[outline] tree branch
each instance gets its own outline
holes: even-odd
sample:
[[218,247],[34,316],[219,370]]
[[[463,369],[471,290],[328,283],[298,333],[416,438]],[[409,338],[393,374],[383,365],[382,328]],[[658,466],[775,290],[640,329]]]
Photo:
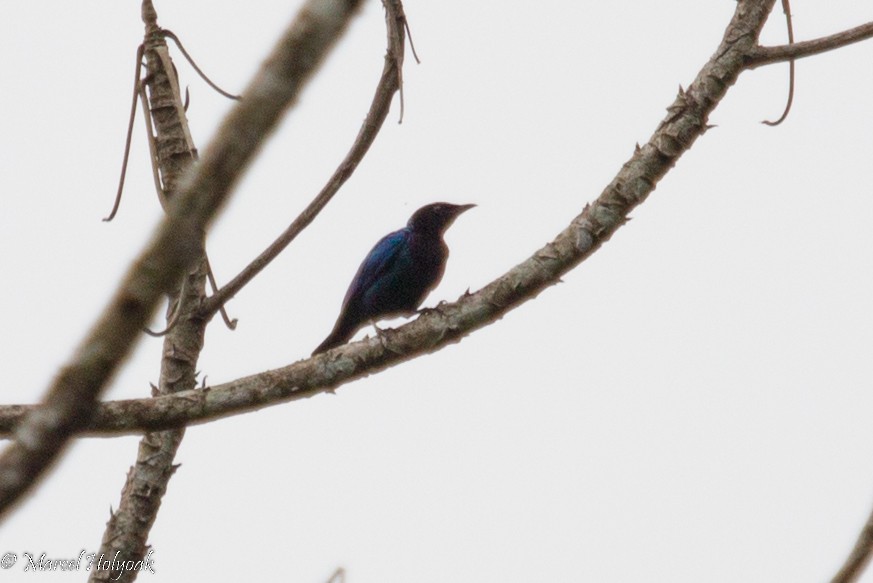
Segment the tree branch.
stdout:
[[747,67],[753,69],[757,67],[796,59],[811,56],[850,45],[873,37],[873,21],[848,30],[824,37],[792,44],[767,47],[758,46],[750,51],[747,62]]
[[[103,403],[87,430],[88,434],[134,432],[180,426],[244,412],[324,392],[411,358],[435,351],[496,320],[559,281],[561,276],[592,254],[626,222],[628,214],[648,197],[658,182],[706,130],[708,117],[746,66],[748,55],[756,45],[758,35],[776,0],[746,0],[740,3],[715,55],[707,62],[688,89],[679,93],[648,143],[635,151],[603,193],[550,242],[533,255],[474,294],[465,294],[456,302],[425,311],[418,319],[397,329],[384,331],[382,336],[335,348],[325,354],[218,386],[154,398]],[[0,421],[5,420],[0,408]]]
[[201,312],[202,317],[209,318],[246,285],[284,250],[317,216],[354,172],[376,138],[389,112],[394,93],[402,89],[402,69],[405,51],[405,15],[400,0],[383,0],[386,16],[388,44],[384,67],[369,110],[352,147],[320,192],[280,236],[234,278],[204,302]]
[[851,583],[858,580],[873,554],[873,513],[871,513],[860,533],[853,549],[838,572],[831,581],[831,583]]
[[267,135],[272,131],[284,110],[295,101],[305,83],[320,63],[359,6],[361,0],[308,0],[245,92],[245,99],[230,112],[198,164],[193,166],[152,240],[127,273],[111,301],[73,356],[49,388],[40,406],[32,409],[15,430],[15,437],[0,456],[0,513],[7,511],[37,480],[57,457],[72,434],[87,426],[94,412],[98,396],[127,354],[162,297],[173,289],[182,275],[199,257],[198,238],[212,220]]
[[[176,194],[174,189],[197,156],[196,148],[189,129],[175,68],[166,43],[166,35],[157,22],[157,15],[151,0],[142,0],[142,15],[146,30],[142,46],[146,62],[146,75],[142,83],[147,89],[140,92],[143,99],[146,119],[153,118],[155,134],[147,136],[155,153],[153,160],[167,188],[157,193],[161,201],[172,201]],[[117,510],[110,514],[98,552],[99,556],[120,557],[125,561],[140,561],[146,556],[148,536],[154,524],[170,479],[175,471],[174,458],[184,436],[184,427],[166,431],[147,433],[140,441],[136,460],[128,473]],[[197,239],[198,255],[195,267],[186,273],[181,284],[171,295],[167,312],[168,330],[165,336],[157,394],[169,394],[196,387],[196,365],[203,347],[206,321],[195,316],[205,296],[206,273],[208,269],[204,247],[205,231],[201,231]],[[89,572],[89,582],[133,582],[138,574],[135,570],[118,569],[112,561],[109,568],[95,568]]]

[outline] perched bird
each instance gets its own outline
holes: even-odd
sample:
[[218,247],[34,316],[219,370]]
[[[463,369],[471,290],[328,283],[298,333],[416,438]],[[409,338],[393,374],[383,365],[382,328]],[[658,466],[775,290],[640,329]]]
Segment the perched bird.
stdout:
[[331,333],[314,351],[315,355],[345,343],[366,323],[385,318],[413,314],[431,290],[436,288],[444,273],[449,250],[442,237],[457,217],[475,204],[455,205],[447,203],[434,203],[421,208],[414,213],[404,228],[387,235],[374,246],[361,264],[346,293],[339,316]]

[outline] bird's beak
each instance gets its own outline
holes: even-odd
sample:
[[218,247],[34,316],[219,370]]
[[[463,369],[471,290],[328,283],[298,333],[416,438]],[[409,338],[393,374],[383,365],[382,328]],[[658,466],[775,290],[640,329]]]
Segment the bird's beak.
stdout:
[[475,204],[467,204],[463,205],[451,205],[446,208],[448,212],[444,219],[445,221],[442,228],[443,232],[453,224],[459,215],[476,206]]

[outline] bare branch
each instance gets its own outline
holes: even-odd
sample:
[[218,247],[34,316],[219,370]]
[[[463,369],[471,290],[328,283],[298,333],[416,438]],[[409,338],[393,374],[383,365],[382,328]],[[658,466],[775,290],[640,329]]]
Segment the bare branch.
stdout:
[[386,10],[386,22],[388,30],[388,48],[382,73],[370,108],[350,150],[321,191],[279,237],[227,284],[206,300],[202,310],[203,317],[209,318],[246,285],[286,248],[317,216],[354,172],[374,141],[388,114],[394,93],[402,87],[402,69],[404,57],[405,17],[400,0],[382,0]]
[[858,580],[873,555],[873,514],[871,514],[858,537],[855,545],[845,562],[838,572],[831,581],[831,583],[852,583]]
[[[146,64],[146,74],[140,91],[147,119],[153,118],[155,133],[149,133],[150,148],[157,153],[152,158],[153,169],[160,172],[165,185],[178,185],[184,173],[196,158],[196,150],[187,120],[177,73],[151,0],[142,0],[142,17],[146,28],[143,48]],[[129,470],[117,509],[107,523],[98,552],[101,556],[118,556],[127,561],[140,561],[146,556],[148,536],[155,521],[170,479],[175,472],[174,457],[184,436],[184,428],[148,433],[141,438],[135,463]],[[205,230],[198,235],[198,260],[195,268],[188,270],[178,288],[171,295],[161,361],[159,386],[153,389],[153,394],[169,394],[196,387],[196,367],[203,345],[206,321],[192,317],[205,296],[206,267],[204,246]],[[90,570],[89,581],[94,583],[111,581],[132,582],[136,577],[136,572],[110,567]],[[162,188],[158,194],[161,201],[171,201],[175,196],[169,186],[166,192]]]
[[792,44],[767,47],[758,46],[750,51],[747,60],[746,66],[751,69],[766,65],[802,58],[841,48],[873,37],[873,21],[848,30],[817,39]]
[[179,278],[199,257],[198,239],[227,198],[231,190],[287,107],[295,101],[300,91],[359,7],[360,0],[308,0],[245,92],[245,97],[227,116],[201,160],[192,167],[153,238],[122,280],[114,296],[69,362],[51,384],[41,405],[30,412],[15,430],[15,438],[0,455],[0,512],[6,512],[37,480],[56,458],[72,435],[87,426],[94,412],[99,394],[125,357],[162,296],[174,288]]
[[[668,113],[648,142],[634,153],[596,201],[584,209],[556,238],[524,261],[476,293],[463,295],[458,301],[425,311],[418,319],[395,330],[384,331],[382,336],[338,347],[323,354],[277,369],[209,388],[155,398],[111,402],[101,405],[87,430],[88,434],[136,432],[203,422],[317,394],[423,354],[433,352],[502,317],[507,312],[528,301],[596,251],[627,221],[628,214],[648,197],[663,176],[708,128],[708,117],[744,69],[748,53],[755,46],[760,30],[775,0],[746,0],[740,4],[717,51],[686,91],[682,91],[668,108]],[[0,407],[0,421],[7,422]]]

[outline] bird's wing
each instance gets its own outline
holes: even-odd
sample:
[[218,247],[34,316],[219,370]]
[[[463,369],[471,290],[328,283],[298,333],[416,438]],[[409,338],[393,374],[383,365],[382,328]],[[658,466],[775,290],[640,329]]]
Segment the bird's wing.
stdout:
[[408,228],[404,228],[387,235],[377,242],[368,254],[360,266],[348,290],[343,303],[346,305],[362,298],[363,294],[373,289],[373,287],[402,255],[407,248],[410,234]]

